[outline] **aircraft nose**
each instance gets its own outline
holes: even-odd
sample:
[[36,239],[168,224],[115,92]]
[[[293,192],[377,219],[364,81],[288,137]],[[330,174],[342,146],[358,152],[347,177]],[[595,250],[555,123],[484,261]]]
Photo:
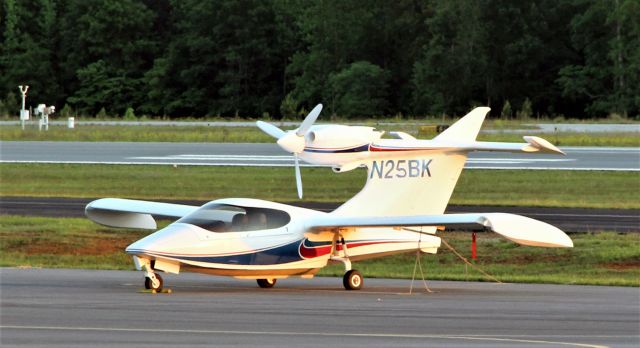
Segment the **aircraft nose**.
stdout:
[[178,253],[182,251],[186,248],[197,243],[198,237],[190,225],[184,224],[174,223],[156,232],[129,245],[125,250],[128,254],[139,254]]

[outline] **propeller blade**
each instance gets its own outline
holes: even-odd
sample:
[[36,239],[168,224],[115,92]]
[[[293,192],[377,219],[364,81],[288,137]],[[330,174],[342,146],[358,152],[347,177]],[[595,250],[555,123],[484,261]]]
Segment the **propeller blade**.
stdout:
[[317,104],[314,108],[305,118],[296,132],[296,136],[297,135],[301,137],[305,135],[310,127],[313,125],[322,110],[323,106],[322,104]]
[[300,170],[298,156],[294,152],[295,164],[295,171],[296,181],[298,196],[301,200],[303,196],[303,194],[302,183]]
[[267,134],[277,139],[279,139],[286,134],[285,133],[285,132],[279,128],[272,124],[265,122],[261,121],[257,121],[256,123],[257,127]]
[[299,153],[303,151],[305,147],[305,138],[303,137],[297,136],[295,132],[289,131],[277,140],[277,144],[283,149],[288,152],[293,153]]

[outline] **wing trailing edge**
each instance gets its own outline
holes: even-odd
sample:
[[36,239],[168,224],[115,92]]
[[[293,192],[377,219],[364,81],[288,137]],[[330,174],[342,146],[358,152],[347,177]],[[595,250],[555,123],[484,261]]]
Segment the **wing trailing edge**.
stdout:
[[519,215],[503,213],[473,213],[471,214],[453,214],[379,217],[360,217],[336,216],[329,214],[317,217],[307,223],[307,228],[311,230],[324,230],[338,228],[373,227],[394,227],[429,226],[467,227],[471,225],[480,225],[516,243],[523,245],[543,247],[573,247],[573,242],[563,231],[547,223]]

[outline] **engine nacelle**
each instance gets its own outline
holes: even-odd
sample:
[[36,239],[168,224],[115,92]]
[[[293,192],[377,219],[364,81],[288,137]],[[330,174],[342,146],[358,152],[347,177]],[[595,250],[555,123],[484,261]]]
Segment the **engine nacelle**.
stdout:
[[346,150],[360,146],[366,145],[379,139],[384,132],[380,131],[375,131],[374,127],[335,125],[317,125],[311,127],[305,137],[306,146],[311,148],[332,149],[342,149]]

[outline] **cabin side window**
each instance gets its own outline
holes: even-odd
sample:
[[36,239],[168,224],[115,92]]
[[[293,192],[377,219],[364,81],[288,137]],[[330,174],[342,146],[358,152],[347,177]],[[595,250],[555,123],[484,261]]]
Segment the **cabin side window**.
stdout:
[[178,220],[177,222],[191,224],[218,233],[251,231],[271,229],[282,227],[289,223],[291,219],[288,213],[279,210],[264,208],[244,207],[214,203],[209,203],[190,214]]

